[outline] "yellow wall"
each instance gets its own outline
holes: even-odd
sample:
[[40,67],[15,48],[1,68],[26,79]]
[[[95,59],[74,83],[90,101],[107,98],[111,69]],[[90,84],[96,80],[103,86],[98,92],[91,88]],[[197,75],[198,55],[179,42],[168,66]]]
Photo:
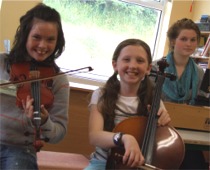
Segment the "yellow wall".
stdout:
[[26,12],[27,11],[38,3],[42,1],[40,0],[3,0],[2,3],[0,14],[0,50],[1,52],[4,51],[3,40],[5,39],[9,39],[12,47],[12,41],[13,43],[15,33],[17,28],[19,24],[19,20],[21,16],[25,14]]
[[208,0],[204,0],[200,2],[199,1],[195,1],[193,5],[193,14],[192,19],[195,21],[199,21],[202,14],[206,15],[210,15],[210,1]]
[[[3,40],[6,39],[10,39],[11,44],[11,46],[14,39],[15,32],[19,23],[20,16],[21,16],[26,13],[25,12],[31,8],[39,2],[43,1],[41,0],[3,0],[1,9],[0,14],[0,52],[4,51]],[[190,6],[192,2],[191,0],[172,0],[172,9],[169,24],[169,26],[177,20],[182,18],[185,17],[193,19],[194,21],[198,21],[199,20],[201,15],[204,14],[210,15],[210,11],[209,9],[210,5],[210,1],[209,0],[203,1],[205,0],[194,0],[193,3],[193,9],[191,13],[190,10]],[[165,56],[168,50],[168,44],[167,40],[165,46],[164,50],[164,54]]]
[[[175,21],[184,17],[189,18],[190,18],[195,22],[200,20],[201,15],[206,14],[206,15],[210,15],[210,1],[208,0],[194,0],[192,4],[192,0],[173,0],[172,3],[173,3],[172,8],[170,21],[169,25],[170,25],[175,22]],[[190,12],[190,7],[191,3],[193,6],[192,7],[192,12]]]
[[[173,24],[176,21],[184,17],[189,18],[196,22],[200,20],[201,15],[206,14],[206,15],[210,15],[210,0],[194,0],[193,3],[193,5],[192,2],[192,0],[173,0],[172,3],[172,8],[171,15],[169,23],[169,26]],[[166,42],[164,53],[164,55],[166,55],[168,51],[168,39]],[[190,7],[191,5],[192,3],[192,8],[192,12],[190,12]]]

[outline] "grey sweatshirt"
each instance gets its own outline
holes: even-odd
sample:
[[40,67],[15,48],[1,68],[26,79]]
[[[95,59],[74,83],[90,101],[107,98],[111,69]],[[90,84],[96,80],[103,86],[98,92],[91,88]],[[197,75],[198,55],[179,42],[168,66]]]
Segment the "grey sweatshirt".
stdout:
[[[33,155],[36,156],[36,152],[33,145],[35,137],[34,132],[35,128],[31,120],[25,114],[23,110],[16,106],[16,86],[9,86],[5,87],[1,87],[0,90],[0,144],[11,145],[24,148]],[[69,95],[70,91],[69,82],[66,75],[58,76],[53,79],[52,92],[54,95],[54,101],[52,107],[48,108],[49,116],[47,120],[41,127],[41,137],[49,139],[48,143],[57,143],[62,140],[67,132],[68,118],[69,99]],[[9,80],[9,74],[7,73],[5,67],[4,58],[1,54],[0,59],[0,76],[1,82],[3,81]]]

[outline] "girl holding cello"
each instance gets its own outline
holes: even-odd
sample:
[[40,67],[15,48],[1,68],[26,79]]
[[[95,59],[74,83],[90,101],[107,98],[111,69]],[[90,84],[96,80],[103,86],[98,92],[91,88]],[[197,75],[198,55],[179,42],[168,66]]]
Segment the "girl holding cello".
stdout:
[[[113,128],[120,122],[123,120],[133,116],[147,115],[148,107],[152,102],[153,85],[147,76],[150,72],[152,59],[149,46],[143,41],[138,39],[126,39],[119,44],[115,50],[112,60],[112,63],[114,71],[113,75],[109,78],[104,87],[98,89],[93,92],[89,107],[90,111],[89,126],[89,138],[91,145],[96,146],[96,150],[91,156],[90,164],[84,170],[101,170],[105,169],[109,151],[114,147],[123,145],[125,149],[125,152],[122,159],[123,164],[125,164],[129,167],[135,167],[144,164],[145,161],[138,143],[134,136],[127,134],[112,132]],[[161,103],[157,114],[159,115],[158,124],[162,126],[167,125],[171,120],[169,115],[162,102]]]
[[[55,63],[55,59],[61,55],[64,49],[65,41],[59,13],[54,9],[40,3],[20,18],[20,24],[17,30],[13,47],[7,58],[7,63],[1,63],[1,79],[15,81],[22,81],[24,83],[18,85],[16,89],[16,97],[1,93],[0,122],[1,127],[0,136],[0,169],[38,169],[36,156],[36,152],[40,150],[44,141],[51,143],[57,143],[63,139],[67,131],[68,115],[69,93],[69,82],[66,76],[59,76],[46,80],[40,81],[40,84],[26,83],[23,81],[30,78],[54,75],[61,72],[59,68]],[[35,109],[39,109],[39,113],[35,112]],[[35,127],[38,127],[38,131],[35,131]],[[36,96],[37,92],[42,95]],[[34,94],[29,92],[35,90]],[[38,103],[37,107],[34,103]]]

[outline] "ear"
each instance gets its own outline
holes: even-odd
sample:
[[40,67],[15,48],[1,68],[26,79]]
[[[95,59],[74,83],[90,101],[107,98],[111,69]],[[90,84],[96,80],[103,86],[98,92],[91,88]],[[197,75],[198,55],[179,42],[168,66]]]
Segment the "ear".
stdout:
[[117,71],[117,62],[114,60],[112,60],[112,64],[114,71]]
[[147,75],[149,75],[152,68],[152,64],[150,64],[147,69],[146,74]]
[[172,48],[173,47],[175,46],[175,39],[171,40],[170,44]]

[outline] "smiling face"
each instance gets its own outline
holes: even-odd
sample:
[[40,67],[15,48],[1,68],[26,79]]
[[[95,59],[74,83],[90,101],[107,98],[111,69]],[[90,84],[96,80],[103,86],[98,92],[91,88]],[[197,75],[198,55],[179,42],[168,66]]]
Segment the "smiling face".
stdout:
[[118,73],[120,77],[121,87],[123,84],[130,85],[134,85],[139,86],[139,85],[141,81],[145,76],[147,73],[148,75],[151,69],[151,65],[149,64],[147,54],[145,50],[142,46],[136,45],[128,45],[122,49],[118,57],[117,61],[113,61],[113,67],[116,72],[118,72]]
[[34,21],[30,32],[29,33],[27,40],[26,47],[28,53],[31,57],[37,61],[43,61],[47,58],[54,52],[56,45],[57,41],[58,31],[56,23],[51,22],[47,22],[39,19],[34,19]]
[[174,53],[178,54],[180,56],[184,56],[188,57],[192,54],[193,54],[196,48],[198,43],[197,39],[197,35],[195,31],[191,29],[185,29],[181,30],[178,36],[173,42],[174,49]]

